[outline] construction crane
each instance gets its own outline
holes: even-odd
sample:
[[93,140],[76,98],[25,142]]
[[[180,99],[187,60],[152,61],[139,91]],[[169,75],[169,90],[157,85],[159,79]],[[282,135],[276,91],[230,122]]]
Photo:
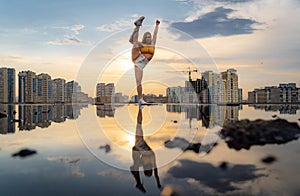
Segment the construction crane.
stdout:
[[189,73],[189,81],[192,81],[191,76],[192,71],[193,72],[197,72],[199,70],[195,69],[191,70],[189,66],[188,69],[189,70],[179,71],[180,72],[185,72]]

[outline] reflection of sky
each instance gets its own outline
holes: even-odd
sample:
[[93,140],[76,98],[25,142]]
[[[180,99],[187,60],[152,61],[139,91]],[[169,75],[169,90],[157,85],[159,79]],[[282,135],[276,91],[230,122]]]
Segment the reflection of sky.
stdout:
[[170,168],[169,173],[173,176],[177,178],[191,178],[209,187],[214,189],[218,192],[223,193],[239,189],[232,184],[237,183],[242,183],[248,181],[253,181],[265,175],[259,174],[260,175],[255,174],[259,169],[256,168],[255,165],[235,165],[225,170],[223,170],[209,163],[202,163],[196,162],[189,160],[180,160],[180,166],[177,166]]
[[[108,161],[128,167],[132,164],[131,148],[134,144],[132,132],[123,131],[126,129],[134,131],[138,107],[134,105],[121,107],[115,107],[115,117],[98,117],[95,105],[82,109],[80,117],[76,121],[67,119],[64,123],[53,123],[47,128],[36,127],[36,129],[29,131],[17,131],[13,134],[0,135],[0,157],[1,161],[0,178],[5,179],[2,183],[1,195],[15,195],[26,194],[37,195],[70,194],[75,193],[89,195],[104,194],[128,194],[133,195],[141,193],[135,187],[135,180],[128,170],[121,170],[103,163]],[[189,139],[190,129],[196,130],[192,143],[202,142],[205,134],[215,134],[217,130],[205,128],[199,120],[193,119],[191,128],[187,114],[176,112],[165,112],[166,105],[149,106],[143,109],[145,132],[150,130],[154,135],[144,136],[147,143],[156,153],[156,157],[159,165],[176,155],[176,159],[159,168],[159,175],[163,188],[170,187],[177,187],[179,192],[185,194],[258,194],[295,195],[298,190],[298,169],[300,157],[300,144],[298,140],[281,145],[252,146],[250,150],[239,150],[229,149],[224,141],[220,139],[216,140],[218,144],[207,155],[199,154],[189,151],[184,152],[179,148],[168,149],[164,147],[164,142],[174,137],[180,128],[180,137]],[[239,112],[239,119],[247,118],[254,119],[260,118],[269,119],[275,114],[290,121],[298,122],[299,110],[296,115],[279,114],[279,112],[266,112],[262,110],[256,110],[252,107],[244,106]],[[152,178],[147,178],[141,172],[141,177],[147,193],[156,195],[160,194]],[[38,153],[27,158],[12,157],[10,155],[23,148],[35,149]],[[260,160],[268,155],[276,156],[277,161],[267,166]],[[228,163],[228,170],[223,170],[218,167],[224,161]],[[107,144],[111,146],[111,151],[107,152],[99,147]],[[94,156],[88,151],[87,146],[95,152]],[[128,118],[123,117],[126,113]],[[174,123],[175,119],[179,123]],[[159,122],[159,127],[155,122]],[[161,121],[164,116],[165,120]]]

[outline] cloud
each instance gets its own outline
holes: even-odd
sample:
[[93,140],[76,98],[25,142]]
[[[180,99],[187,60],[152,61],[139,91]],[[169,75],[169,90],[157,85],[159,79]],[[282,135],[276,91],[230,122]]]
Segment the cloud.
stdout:
[[79,30],[83,29],[85,26],[81,24],[77,24],[79,25],[74,25],[70,28],[75,34],[79,34]]
[[[204,185],[214,190],[218,193],[224,193],[232,191],[240,190],[238,184],[251,182],[260,178],[268,175],[259,173],[257,172],[263,170],[263,169],[258,168],[254,165],[249,164],[247,165],[238,164],[236,165],[231,165],[228,169],[224,170],[209,163],[205,163],[197,162],[185,159],[180,161],[180,166],[175,166],[169,169],[168,173],[174,177],[178,179],[191,179]],[[198,170],[200,172],[194,172]]]
[[98,27],[95,28],[99,31],[110,32],[111,32],[123,29],[124,27],[128,27],[132,26],[132,24],[131,20],[125,20],[121,19],[123,20],[118,20],[111,24],[108,24],[102,25]]
[[92,44],[88,41],[85,41],[81,40],[75,36],[64,36],[64,39],[53,41],[49,41],[48,44],[53,45],[87,45]]
[[215,0],[213,1],[219,2],[234,3],[244,3],[254,1],[252,0]]
[[97,31],[107,32],[111,32],[121,30],[125,28],[128,28],[133,26],[133,22],[141,15],[136,13],[129,16],[131,17],[127,19],[123,19],[117,20],[114,22],[110,24],[106,24],[96,27]]
[[48,44],[53,45],[87,45],[91,44],[90,42],[81,40],[75,35],[79,35],[79,31],[86,27],[85,26],[81,24],[76,24],[72,26],[55,27],[57,26],[51,28],[60,29],[67,31],[63,39],[55,40],[56,41],[51,41],[47,42]]
[[79,167],[78,164],[79,161],[84,161],[88,160],[87,158],[71,157],[48,157],[47,159],[48,161],[52,161],[60,163],[62,163],[71,167],[72,169],[72,175],[76,177],[83,177],[86,175],[82,172],[81,172]]
[[219,7],[212,11],[207,13],[195,20],[190,22],[175,22],[171,23],[171,27],[178,29],[189,34],[195,38],[202,38],[216,36],[228,36],[242,34],[249,34],[253,33],[256,29],[251,26],[255,24],[259,24],[259,22],[255,21],[256,20],[234,17],[236,18],[228,18],[229,14],[233,13],[235,10],[229,8]]

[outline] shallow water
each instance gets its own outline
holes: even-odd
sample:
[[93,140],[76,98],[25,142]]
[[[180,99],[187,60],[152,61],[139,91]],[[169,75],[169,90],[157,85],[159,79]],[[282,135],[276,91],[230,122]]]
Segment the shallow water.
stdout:
[[[296,140],[283,144],[269,144],[262,146],[254,145],[248,150],[243,149],[238,151],[228,147],[225,141],[218,136],[223,125],[233,120],[250,119],[250,120],[261,119],[269,120],[277,118],[282,118],[300,124],[299,105],[247,106],[240,107],[236,106],[197,105],[162,105],[145,106],[141,111],[136,104],[115,106],[73,105],[1,105],[0,111],[9,116],[0,119],[0,168],[1,190],[0,195],[126,195],[140,195],[144,194],[153,195],[169,195],[173,192],[182,195],[230,195],[234,194],[261,195],[298,195],[300,191],[298,179],[300,179],[299,165],[300,161],[300,141]],[[160,189],[153,170],[152,176],[148,177],[143,173],[143,166],[147,161],[156,164],[160,185]],[[22,149],[29,149],[34,150],[38,153],[23,157],[11,156]],[[142,149],[146,147],[153,153],[148,156],[144,150],[133,150],[134,146],[138,147],[137,141],[143,141]],[[189,145],[198,143],[202,146],[196,151],[192,149],[184,151]],[[269,155],[275,158],[274,162],[267,164],[261,160]],[[142,123],[140,127],[136,126],[139,119]],[[143,185],[136,186],[140,180]]]

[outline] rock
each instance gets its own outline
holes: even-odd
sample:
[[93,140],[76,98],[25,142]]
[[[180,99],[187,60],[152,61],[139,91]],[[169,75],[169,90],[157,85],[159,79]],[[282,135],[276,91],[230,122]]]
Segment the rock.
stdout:
[[275,160],[276,162],[276,158],[272,156],[268,156],[260,160],[263,161],[261,162],[268,164],[272,164]]
[[169,140],[165,141],[165,147],[170,148],[179,148],[183,151],[189,150],[193,150],[195,153],[199,153],[199,149],[201,145],[200,143],[189,143],[186,139],[178,137],[176,137],[172,140]]
[[106,154],[107,153],[111,151],[111,149],[110,145],[107,144],[103,146],[98,147],[101,149],[105,149]]
[[228,167],[228,163],[224,161],[225,162],[222,162],[219,166],[219,168],[223,169],[221,170],[226,170]]
[[27,149],[23,149],[18,152],[11,155],[14,157],[19,156],[23,158],[24,157],[30,156],[35,154],[38,153],[34,150]]
[[0,112],[0,118],[6,118],[7,116],[7,114]]
[[200,143],[191,143],[186,140],[186,139],[180,137],[176,137],[172,140],[168,140],[164,142],[166,143],[164,144],[166,148],[179,148],[183,151],[187,151],[190,150],[196,152],[194,153],[204,152],[209,153],[212,148],[217,145],[216,143],[212,144],[209,144],[203,145]]
[[282,144],[298,139],[300,132],[299,124],[295,123],[289,122],[283,119],[278,118],[274,120],[262,120],[260,119],[252,121],[247,120],[235,121],[229,123],[223,126],[221,133],[221,138],[223,138],[230,148],[233,148],[237,150],[244,149],[249,149],[253,145],[278,144]]

